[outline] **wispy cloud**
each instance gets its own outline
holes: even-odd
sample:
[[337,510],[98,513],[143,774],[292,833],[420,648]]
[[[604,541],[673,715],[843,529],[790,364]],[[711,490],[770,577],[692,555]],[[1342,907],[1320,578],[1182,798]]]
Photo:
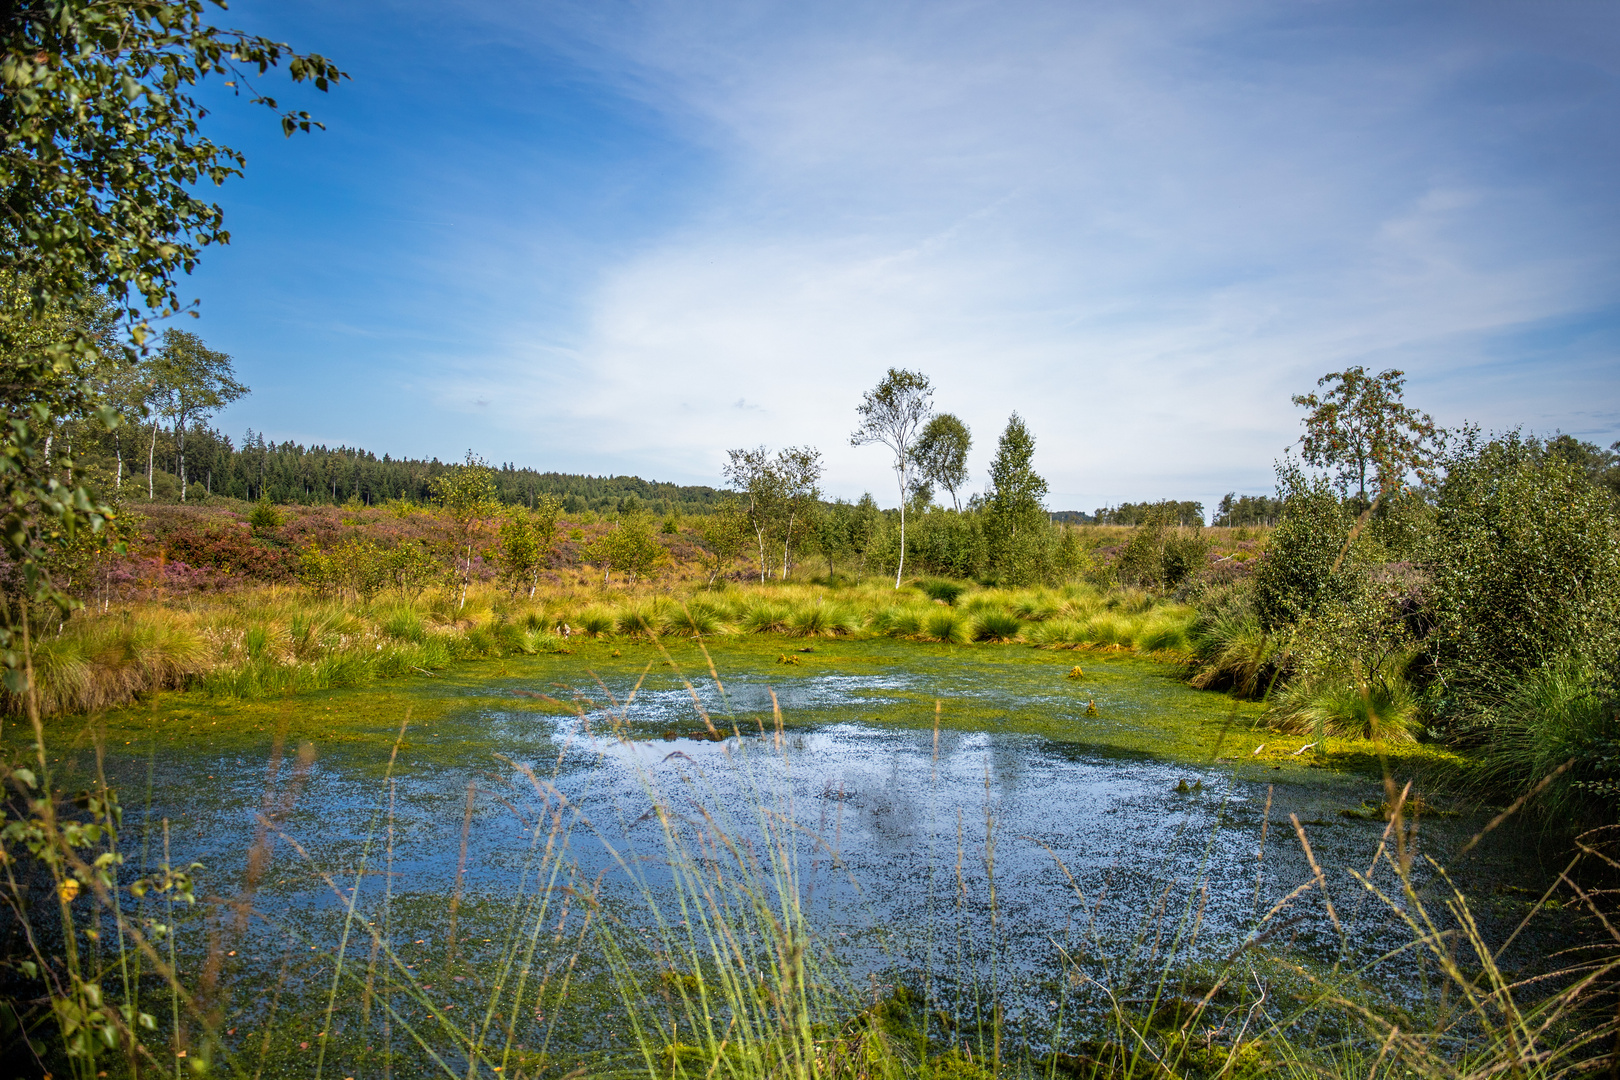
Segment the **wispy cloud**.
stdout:
[[520,181],[494,187],[466,235],[491,238],[498,204],[523,206],[494,247],[467,242],[454,255],[507,303],[544,296],[523,310],[484,309],[479,346],[425,368],[448,417],[464,410],[503,457],[549,464],[558,453],[656,477],[714,478],[728,445],[814,443],[826,450],[832,491],[888,490],[885,463],[846,444],[858,395],[893,364],[933,375],[940,404],[973,426],[980,470],[1010,410],[1031,423],[1056,502],[1085,508],[1109,500],[1264,488],[1272,461],[1297,434],[1288,396],[1347,363],[1407,368],[1412,397],[1442,420],[1573,428],[1606,442],[1616,437],[1620,223],[1609,204],[1620,116],[1616,9],[1422,4],[697,3],[654,0],[636,5],[462,6],[467,30],[570,71],[570,93],[633,103],[660,140],[695,148],[706,168],[675,176],[680,208],[613,242],[570,246],[571,282],[524,271],[559,228]]

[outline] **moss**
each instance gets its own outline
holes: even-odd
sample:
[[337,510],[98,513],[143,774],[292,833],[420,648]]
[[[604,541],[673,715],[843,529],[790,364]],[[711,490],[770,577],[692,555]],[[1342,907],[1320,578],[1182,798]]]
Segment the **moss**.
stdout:
[[[710,683],[710,659],[727,687],[770,686],[778,690],[789,727],[850,722],[926,730],[938,723],[945,730],[998,732],[1040,737],[1055,744],[1202,764],[1225,764],[1241,774],[1308,776],[1311,768],[1381,776],[1386,767],[1437,775],[1465,771],[1465,759],[1427,743],[1389,744],[1333,739],[1316,746],[1309,737],[1263,730],[1261,706],[1186,686],[1178,667],[1122,652],[1089,653],[1083,679],[1072,679],[1073,654],[1032,648],[973,646],[886,639],[826,639],[811,652],[783,652],[780,639],[744,636],[709,644],[685,638],[579,640],[565,653],[522,654],[466,661],[431,677],[402,650],[388,662],[390,672],[408,668],[399,678],[343,689],[350,672],[338,664],[315,666],[310,678],[281,687],[254,688],[266,697],[231,700],[200,690],[162,692],[137,707],[109,711],[97,719],[107,744],[262,754],[278,729],[291,741],[375,743],[379,764],[407,716],[413,734],[444,721],[456,721],[455,754],[465,754],[478,729],[458,721],[497,714],[567,715],[608,702],[603,686],[622,702],[639,683],[643,694]],[[768,709],[714,717],[717,726],[748,731],[774,723]],[[631,707],[626,732],[635,738],[660,739],[670,724],[654,716],[642,721]],[[58,718],[51,726],[82,745],[89,738],[84,718]],[[434,753],[434,735],[413,736],[417,756]],[[856,676],[834,693],[823,692],[828,676]],[[8,725],[3,740],[15,744],[26,736],[21,725]]]

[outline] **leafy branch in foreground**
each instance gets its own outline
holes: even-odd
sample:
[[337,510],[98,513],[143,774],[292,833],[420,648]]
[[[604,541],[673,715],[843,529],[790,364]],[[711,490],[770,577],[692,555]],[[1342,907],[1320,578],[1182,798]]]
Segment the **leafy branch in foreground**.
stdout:
[[[146,309],[161,315],[180,311],[176,277],[195,270],[202,246],[229,242],[220,206],[200,200],[190,189],[205,179],[217,185],[242,172],[243,154],[209,139],[198,126],[208,112],[193,96],[195,86],[211,74],[238,88],[284,62],[293,82],[311,82],[322,92],[345,75],[329,60],[262,37],[210,25],[203,0],[108,2],[85,0],[23,0],[0,14],[0,219],[13,242],[0,252],[0,267],[28,279],[36,311],[65,287],[111,291],[127,304],[131,321],[142,323]],[[279,111],[282,130],[289,135],[319,125],[303,110],[282,110],[274,97],[249,89],[251,102]]]

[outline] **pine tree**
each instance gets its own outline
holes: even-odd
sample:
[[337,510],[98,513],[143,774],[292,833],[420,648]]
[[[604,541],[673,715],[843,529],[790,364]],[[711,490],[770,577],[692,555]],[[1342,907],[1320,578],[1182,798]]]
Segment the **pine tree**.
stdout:
[[1046,481],[1033,470],[1032,462],[1036,441],[1016,412],[1011,415],[990,468],[990,488],[987,496],[985,529],[990,569],[992,576],[1009,583],[1026,583],[1036,576],[1041,549],[1040,540],[1047,522],[1044,499],[1048,489]]

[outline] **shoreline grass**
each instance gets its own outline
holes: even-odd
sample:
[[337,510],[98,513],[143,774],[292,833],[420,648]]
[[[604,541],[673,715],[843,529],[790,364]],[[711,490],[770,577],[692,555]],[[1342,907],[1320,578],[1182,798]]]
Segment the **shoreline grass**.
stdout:
[[[720,639],[753,634],[810,639],[883,637],[963,645],[1022,644],[1051,649],[1111,649],[1185,663],[1191,655],[1193,609],[1130,588],[1105,591],[1081,585],[1019,589],[954,589],[950,603],[931,595],[938,583],[922,582],[899,589],[867,582],[838,587],[796,583],[734,586],[717,591],[621,590],[575,587],[518,597],[489,585],[472,586],[463,606],[453,594],[383,595],[366,601],[320,595],[295,586],[258,586],[111,605],[104,611],[81,611],[36,646],[35,674],[39,707],[44,715],[76,714],[127,705],[156,690],[191,688],[225,699],[251,700],[283,693],[361,686],[380,680],[442,671],[461,661],[564,651],[579,637],[637,639],[668,637]],[[13,714],[22,712],[21,697],[7,691],[4,703]]]

